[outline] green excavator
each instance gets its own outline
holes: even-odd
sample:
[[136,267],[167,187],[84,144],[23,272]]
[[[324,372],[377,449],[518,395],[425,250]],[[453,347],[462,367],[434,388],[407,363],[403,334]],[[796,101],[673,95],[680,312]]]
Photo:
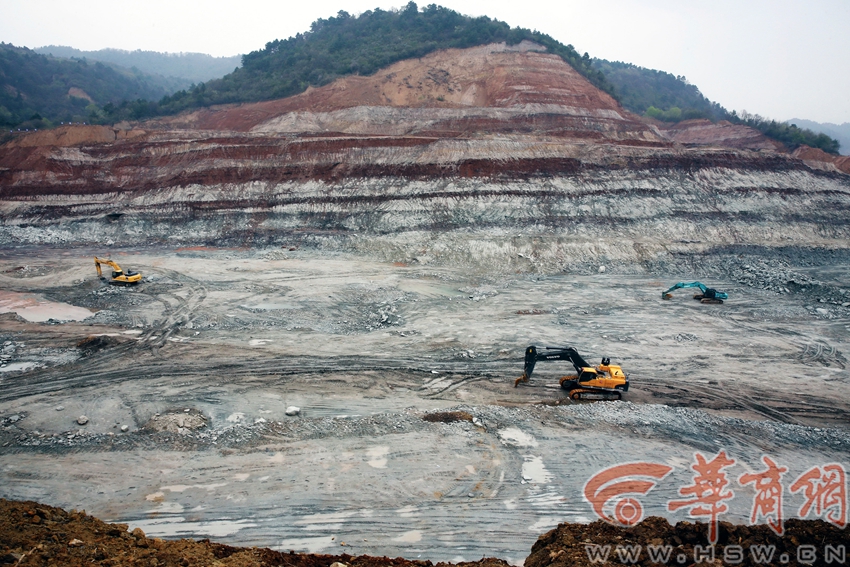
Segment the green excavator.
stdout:
[[698,300],[702,303],[713,304],[722,304],[724,299],[728,299],[728,294],[706,286],[699,282],[679,282],[663,292],[662,293],[662,299],[669,300],[673,297],[671,292],[677,289],[686,288],[699,288],[700,292],[694,295],[693,299]]

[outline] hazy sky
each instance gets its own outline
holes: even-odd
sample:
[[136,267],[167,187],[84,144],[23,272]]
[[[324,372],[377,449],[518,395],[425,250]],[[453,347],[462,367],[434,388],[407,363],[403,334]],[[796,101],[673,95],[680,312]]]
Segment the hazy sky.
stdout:
[[[731,110],[744,110],[783,121],[794,117],[836,123],[850,122],[850,0],[447,0],[433,2],[471,16],[485,15],[518,26],[538,30],[595,57],[622,61],[687,77],[705,96]],[[353,14],[378,7],[385,9],[402,6],[407,2],[376,0],[204,0],[0,0],[0,41],[33,48],[52,44],[94,50],[107,47],[175,52],[199,52],[222,56],[241,54],[262,48],[266,42],[306,31],[313,20],[334,16],[341,9]]]

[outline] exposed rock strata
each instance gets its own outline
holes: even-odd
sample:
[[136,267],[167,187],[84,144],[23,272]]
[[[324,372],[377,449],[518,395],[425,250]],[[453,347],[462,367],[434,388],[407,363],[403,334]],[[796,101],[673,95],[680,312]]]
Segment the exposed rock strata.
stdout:
[[692,122],[662,131],[639,120],[557,58],[527,46],[514,50],[498,45],[461,51],[451,50],[395,65],[371,77],[351,77],[286,100],[209,109],[146,124],[141,128],[70,127],[17,139],[0,150],[0,241],[5,244],[174,245],[207,244],[278,245],[298,241],[323,247],[366,250],[391,260],[474,263],[493,269],[558,271],[599,260],[628,264],[670,261],[682,252],[703,252],[730,245],[846,249],[850,232],[850,180],[838,163],[811,152],[796,157],[767,147],[761,135],[743,127]]
[[673,125],[664,125],[661,130],[666,138],[686,146],[708,146],[740,149],[782,151],[782,144],[765,136],[755,129],[741,125],[735,125],[727,121],[721,121],[715,124],[706,119],[686,120]]

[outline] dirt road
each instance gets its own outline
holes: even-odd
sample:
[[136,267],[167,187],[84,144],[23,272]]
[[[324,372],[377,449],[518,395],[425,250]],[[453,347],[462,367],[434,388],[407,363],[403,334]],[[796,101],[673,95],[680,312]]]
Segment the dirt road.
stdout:
[[[111,287],[95,279],[90,250],[19,249],[0,256],[0,311],[0,334],[3,355],[0,371],[0,496],[86,510],[107,520],[127,522],[153,536],[215,537],[229,543],[316,552],[328,551],[459,561],[494,555],[521,563],[538,536],[559,522],[597,519],[581,494],[586,480],[605,467],[638,459],[669,464],[674,472],[643,499],[646,513],[684,520],[686,512],[668,512],[665,505],[691,478],[695,450],[710,456],[722,450],[735,457],[734,476],[760,467],[763,454],[789,466],[788,479],[827,461],[850,464],[847,385],[848,309],[837,302],[819,302],[811,290],[828,288],[841,297],[847,266],[791,266],[819,284],[777,293],[733,273],[705,282],[731,295],[724,305],[700,305],[683,292],[662,303],[660,292],[675,281],[705,278],[694,271],[662,275],[619,273],[490,276],[467,269],[382,263],[358,256],[276,248],[263,250],[113,250],[112,258],[145,276],[136,288]],[[569,367],[539,363],[530,384],[513,389],[526,345],[575,347],[590,360],[608,356],[628,373],[633,387],[621,403],[572,404],[556,384]],[[726,520],[747,521],[753,492],[741,486]],[[435,412],[454,412],[433,421],[422,419]]]

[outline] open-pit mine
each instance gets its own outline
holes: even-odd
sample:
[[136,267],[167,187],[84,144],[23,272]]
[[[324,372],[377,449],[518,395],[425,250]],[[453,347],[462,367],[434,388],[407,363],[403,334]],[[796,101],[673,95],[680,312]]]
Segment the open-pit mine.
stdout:
[[[601,518],[586,492],[587,481],[607,468],[640,460],[670,469],[641,499],[643,516],[706,521],[670,504],[694,479],[697,457],[726,456],[731,491],[719,520],[749,524],[756,488],[739,477],[765,468],[764,457],[783,467],[787,518],[803,516],[805,490],[791,491],[794,481],[829,465],[850,466],[850,276],[850,162],[810,149],[792,153],[748,127],[697,120],[670,126],[633,116],[554,55],[526,42],[446,51],[395,64],[370,77],[349,77],[288,99],[210,108],[150,121],[102,126],[70,125],[17,137],[0,148],[0,495],[85,512],[159,538],[189,537],[288,552],[387,556],[455,562],[494,557],[521,566],[540,535],[564,522],[584,524]],[[573,403],[557,383],[572,365],[541,361],[529,383],[516,387],[526,346],[573,346],[594,364],[607,356],[629,376],[630,388],[619,402]],[[683,290],[664,302],[660,293],[678,281],[700,281],[729,295],[722,304],[701,304]],[[143,274],[138,285],[113,286],[96,275],[94,256]],[[557,552],[543,553],[537,544],[533,567],[566,563]],[[830,520],[836,501],[807,511],[804,519]]]

